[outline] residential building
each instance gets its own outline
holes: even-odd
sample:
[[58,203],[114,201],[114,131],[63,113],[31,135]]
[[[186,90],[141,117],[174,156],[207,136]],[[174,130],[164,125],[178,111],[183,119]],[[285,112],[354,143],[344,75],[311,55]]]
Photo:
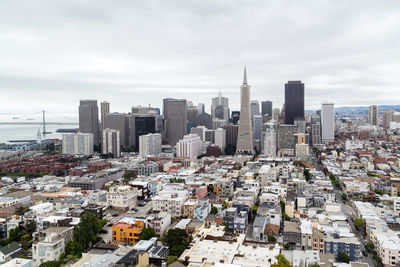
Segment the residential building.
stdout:
[[334,104],[332,103],[322,103],[321,106],[321,136],[322,142],[328,143],[334,141],[334,133],[335,127],[334,122],[335,124],[334,113]]
[[191,134],[183,136],[183,139],[179,140],[176,145],[176,151],[177,157],[182,157],[186,158],[195,159],[201,154],[202,143],[200,137],[196,134]]
[[44,262],[51,261],[57,261],[62,253],[65,251],[65,247],[67,243],[64,237],[59,233],[54,232],[47,236],[46,236],[44,240],[33,244],[32,246],[32,250],[33,266],[36,267],[40,265]]
[[110,187],[108,192],[107,193],[107,203],[111,206],[115,208],[125,209],[126,210],[131,208],[135,206],[137,202],[137,194],[138,196],[137,188],[131,188],[133,187],[126,185],[128,186],[114,186]]
[[325,237],[325,242],[324,247],[325,253],[327,253],[334,254],[337,258],[338,254],[343,253],[349,256],[351,262],[352,261],[356,261],[360,260],[361,257],[360,242],[357,237],[338,237],[330,236],[330,235]]
[[102,130],[106,128],[104,128],[104,123],[105,115],[109,113],[110,113],[110,103],[106,101],[102,101],[104,102],[101,102],[101,128]]
[[148,216],[146,219],[146,226],[149,227],[153,228],[157,237],[162,237],[165,232],[167,229],[171,224],[171,214],[167,212],[160,212],[156,214]]
[[161,153],[161,151],[162,137],[160,133],[155,133],[153,134],[152,133],[148,134],[139,136],[139,154],[143,157],[145,157],[151,155],[157,155]]
[[123,245],[133,245],[138,243],[140,239],[140,235],[142,231],[145,226],[145,221],[140,219],[133,219],[133,220],[128,223],[129,222],[119,222],[112,226],[112,239],[113,243]]
[[369,123],[372,125],[378,125],[379,121],[378,111],[378,107],[375,105],[371,105],[369,108]]
[[84,133],[79,132],[75,133],[71,133],[63,134],[62,148],[62,152],[63,154],[72,155],[87,155],[85,156],[92,155],[94,152],[94,135],[91,133]]
[[121,153],[121,146],[120,131],[106,128],[102,130],[102,154],[109,154],[113,157],[115,158],[120,157]]
[[225,150],[226,144],[226,130],[221,128],[219,128],[214,131],[214,143],[220,147],[222,152],[226,151]]

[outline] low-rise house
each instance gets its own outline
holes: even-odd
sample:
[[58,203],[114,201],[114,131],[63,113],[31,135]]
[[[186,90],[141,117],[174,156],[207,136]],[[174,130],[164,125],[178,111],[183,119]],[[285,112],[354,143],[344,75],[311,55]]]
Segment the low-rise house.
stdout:
[[21,250],[21,245],[16,242],[11,242],[11,243],[7,245],[0,248],[0,263],[2,263],[11,258],[12,255],[15,254]]
[[167,212],[160,212],[160,213],[153,215],[148,216],[146,219],[146,223],[147,227],[150,227],[154,229],[157,237],[161,237],[167,229],[171,224],[171,214]]
[[115,208],[119,208],[125,210],[130,209],[136,205],[137,201],[137,188],[133,188],[130,186],[114,186],[109,188],[109,192],[107,194],[107,203],[111,206]]
[[335,255],[336,257],[341,253],[348,255],[351,261],[358,261],[361,257],[360,243],[357,237],[345,237],[331,236],[329,235],[325,237],[324,246],[325,253],[330,253]]
[[284,244],[288,243],[291,248],[294,249],[300,249],[301,247],[301,232],[299,223],[296,221],[285,221],[284,223],[283,236],[283,240]]

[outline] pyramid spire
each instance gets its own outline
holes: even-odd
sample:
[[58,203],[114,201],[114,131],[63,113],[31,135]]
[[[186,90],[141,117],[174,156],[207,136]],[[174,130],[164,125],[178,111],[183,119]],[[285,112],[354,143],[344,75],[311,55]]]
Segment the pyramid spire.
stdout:
[[246,67],[245,65],[244,70],[243,85],[247,85],[247,78]]

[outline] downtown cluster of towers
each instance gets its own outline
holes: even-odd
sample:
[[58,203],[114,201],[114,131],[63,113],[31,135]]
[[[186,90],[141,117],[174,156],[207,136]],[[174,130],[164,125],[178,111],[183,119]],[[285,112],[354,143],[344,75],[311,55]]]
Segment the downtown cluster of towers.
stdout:
[[[192,128],[202,126],[210,130],[235,125],[237,129],[237,136],[234,141],[235,152],[239,155],[251,155],[260,151],[260,145],[255,145],[254,139],[260,141],[262,124],[272,120],[283,125],[305,125],[304,99],[305,101],[304,84],[300,81],[288,81],[285,85],[285,101],[281,111],[272,108],[272,101],[262,101],[262,114],[260,114],[259,101],[250,101],[250,86],[247,81],[247,74],[245,67],[243,81],[240,87],[240,112],[234,110],[230,116],[228,97],[222,97],[221,92],[218,97],[212,99],[211,115],[205,112],[205,104],[194,106],[192,102],[185,99],[179,99],[167,98],[163,100],[163,115],[160,114],[160,109],[152,107],[135,106],[129,113],[110,113],[110,104],[102,101],[100,109],[101,121],[99,118],[97,100],[81,100],[79,108],[79,133],[93,133],[93,142],[98,151],[102,153],[102,130],[109,129],[119,132],[119,143],[122,150],[129,151],[139,151],[139,136],[151,133],[162,133],[162,143],[174,147],[186,134],[190,133]],[[320,120],[313,135],[319,135],[315,142],[322,141],[334,141],[334,107],[332,103],[324,103],[321,107]],[[305,126],[297,132],[306,132]]]

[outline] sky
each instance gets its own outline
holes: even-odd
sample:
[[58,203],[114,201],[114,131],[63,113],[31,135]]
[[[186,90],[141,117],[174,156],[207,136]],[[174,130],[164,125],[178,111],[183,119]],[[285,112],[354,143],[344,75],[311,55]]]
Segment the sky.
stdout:
[[217,96],[219,91],[229,99],[231,110],[238,110],[240,105],[239,90],[243,75],[243,67],[247,66],[248,82],[251,86],[251,98],[259,101],[272,100],[274,107],[281,108],[284,101],[284,83],[289,80],[300,80],[305,83],[306,109],[318,109],[323,101],[334,102],[336,106],[383,104],[400,104],[400,0],[377,1],[361,0],[316,1],[203,0],[87,1],[40,0],[34,1],[0,1],[0,114],[31,113],[44,109],[57,114],[77,114],[80,99],[96,99],[100,101],[110,101],[111,112],[129,112],[131,106],[148,105],[162,108],[162,99],[168,97],[189,99],[195,104],[205,103],[208,113],[212,97]]

